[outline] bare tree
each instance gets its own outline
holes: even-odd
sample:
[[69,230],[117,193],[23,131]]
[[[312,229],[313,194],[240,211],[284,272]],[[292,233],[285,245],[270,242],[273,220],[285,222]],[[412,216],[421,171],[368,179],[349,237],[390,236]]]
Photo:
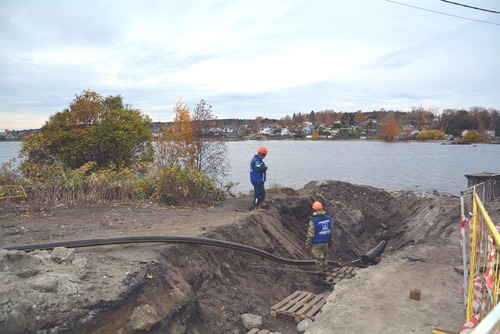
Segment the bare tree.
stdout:
[[210,129],[218,126],[216,118],[212,113],[212,106],[207,104],[203,98],[196,106],[192,120],[193,120],[192,124],[194,139],[195,154],[194,165],[196,169],[216,178],[222,178],[226,176],[229,168],[229,162],[227,158],[227,147],[224,140],[220,137],[216,138],[209,136]]

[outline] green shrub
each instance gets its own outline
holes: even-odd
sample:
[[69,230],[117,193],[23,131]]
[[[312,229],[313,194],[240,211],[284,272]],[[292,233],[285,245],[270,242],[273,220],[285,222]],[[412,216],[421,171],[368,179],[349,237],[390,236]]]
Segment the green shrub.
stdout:
[[10,161],[0,164],[0,185],[11,185],[20,184],[22,180],[22,177],[20,171],[16,168],[14,166],[16,159],[11,159]]
[[166,166],[161,169],[159,183],[157,189],[157,197],[161,203],[172,205],[199,204],[211,205],[220,201],[225,197],[222,189],[218,188],[215,179],[209,177],[205,174],[196,169],[191,167],[173,166]]

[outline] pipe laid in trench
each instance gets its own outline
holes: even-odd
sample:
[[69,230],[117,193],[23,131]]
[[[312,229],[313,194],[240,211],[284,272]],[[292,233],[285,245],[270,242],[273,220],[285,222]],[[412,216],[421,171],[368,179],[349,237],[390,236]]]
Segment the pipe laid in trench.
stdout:
[[[296,260],[283,258],[253,247],[232,242],[206,238],[181,236],[131,236],[129,237],[120,237],[67,241],[39,244],[6,247],[2,248],[8,250],[28,251],[52,249],[56,247],[65,247],[69,248],[86,247],[108,245],[130,243],[142,243],[161,242],[176,243],[199,244],[228,248],[255,254],[276,262],[289,265],[315,265],[315,260]],[[338,266],[342,266],[342,263],[328,259],[328,263]]]
[[368,252],[361,256],[361,262],[365,265],[369,264],[375,257],[382,253],[385,248],[386,244],[386,242],[387,241],[383,240],[374,248],[368,251]]

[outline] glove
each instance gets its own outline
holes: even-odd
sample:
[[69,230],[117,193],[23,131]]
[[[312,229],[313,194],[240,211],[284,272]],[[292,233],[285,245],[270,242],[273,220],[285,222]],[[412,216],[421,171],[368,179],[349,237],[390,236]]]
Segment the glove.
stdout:
[[305,245],[305,251],[308,252],[309,252],[310,246],[309,245]]

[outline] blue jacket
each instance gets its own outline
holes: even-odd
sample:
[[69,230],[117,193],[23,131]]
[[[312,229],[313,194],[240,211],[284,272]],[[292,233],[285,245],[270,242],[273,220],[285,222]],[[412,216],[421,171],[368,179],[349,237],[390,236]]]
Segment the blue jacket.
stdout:
[[318,216],[313,216],[312,221],[314,225],[315,229],[315,234],[312,241],[313,244],[323,243],[327,243],[330,241],[332,228],[332,218],[327,215],[316,215]]
[[258,155],[255,155],[252,159],[250,163],[250,180],[252,184],[260,184],[265,182],[266,180],[266,172],[268,168],[263,161]]

